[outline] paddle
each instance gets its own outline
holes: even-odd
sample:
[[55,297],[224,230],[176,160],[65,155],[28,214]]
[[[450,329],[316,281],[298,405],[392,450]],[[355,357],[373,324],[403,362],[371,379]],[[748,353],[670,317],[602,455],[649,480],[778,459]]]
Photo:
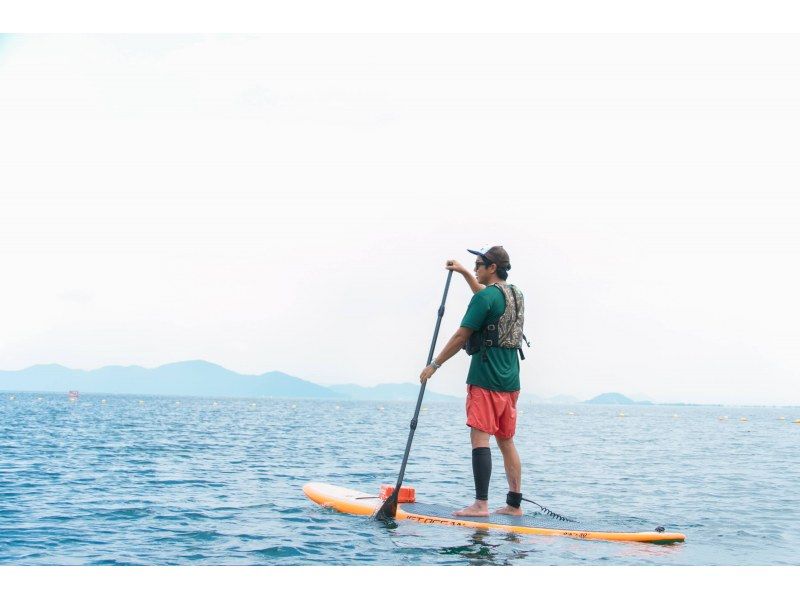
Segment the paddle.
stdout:
[[[397,505],[397,499],[403,480],[413,438],[417,424],[421,405],[426,386],[427,380],[421,384],[413,418],[410,423],[410,430],[402,463],[396,485],[392,493],[375,514],[375,518],[381,521],[388,521],[396,515]],[[442,318],[444,313],[446,300],[453,272],[449,269],[448,273],[442,301],[438,311],[438,315],[432,341],[430,347],[426,364],[430,364],[435,348]]]

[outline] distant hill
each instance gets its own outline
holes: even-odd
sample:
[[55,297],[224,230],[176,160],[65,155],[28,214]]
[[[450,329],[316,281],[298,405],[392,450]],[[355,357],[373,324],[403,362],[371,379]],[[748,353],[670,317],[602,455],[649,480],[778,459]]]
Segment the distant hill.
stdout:
[[[416,400],[419,394],[420,384],[402,383],[387,383],[370,387],[366,387],[353,384],[341,384],[327,387],[338,394],[354,399],[389,400],[402,400],[411,399]],[[425,399],[436,400],[449,400],[463,398],[450,395],[441,394],[430,391],[426,387]]]
[[206,361],[197,360],[169,364],[154,368],[145,368],[138,366],[109,366],[93,370],[70,369],[56,364],[34,366],[18,371],[0,371],[0,389],[12,391],[42,391],[65,392],[71,389],[83,392],[104,392],[118,394],[140,394],[221,397],[231,397],[340,398],[339,394],[328,388],[276,371],[255,375],[240,374]]
[[583,403],[606,405],[629,405],[634,404],[649,405],[654,404],[650,401],[636,401],[620,393],[605,393],[583,402]]
[[630,398],[634,400],[634,402],[642,404],[655,404],[654,398],[650,396],[643,393],[637,393],[629,395]]
[[[194,360],[168,364],[153,368],[134,366],[108,366],[93,370],[71,369],[57,364],[37,365],[17,371],[0,371],[0,390],[12,392],[32,391],[55,392],[79,391],[83,393],[98,393],[249,398],[271,397],[278,398],[311,398],[392,400],[416,400],[420,387],[417,383],[386,383],[368,387],[352,384],[323,386],[277,371],[256,375],[240,374],[208,361]],[[546,398],[528,392],[520,395],[522,403],[567,405],[581,403],[575,396],[561,394]],[[605,393],[583,402],[590,404],[611,405],[654,404],[650,401],[636,401],[620,393]],[[426,389],[425,398],[429,400],[463,400],[464,396],[442,394]]]
[[631,399],[619,393],[605,393],[585,401],[585,403],[607,405],[619,405],[634,404],[635,402]]

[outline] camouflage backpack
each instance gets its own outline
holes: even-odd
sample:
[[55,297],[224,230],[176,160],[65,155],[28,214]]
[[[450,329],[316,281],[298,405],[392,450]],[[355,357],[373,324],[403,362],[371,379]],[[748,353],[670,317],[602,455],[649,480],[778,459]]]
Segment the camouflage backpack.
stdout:
[[[524,318],[524,298],[522,293],[512,285],[504,283],[496,283],[492,286],[497,287],[504,295],[506,303],[504,312],[498,320],[484,325],[481,330],[476,331],[472,334],[465,347],[467,353],[471,355],[489,347],[512,348],[519,350],[521,360],[525,358],[522,348],[523,340],[530,348],[530,344],[523,332]],[[486,358],[485,351],[482,358]]]
[[528,342],[523,332],[524,318],[524,298],[522,293],[513,285],[502,283],[495,283],[494,286],[501,290],[505,297],[506,303],[506,307],[497,324],[498,330],[498,338],[499,346],[503,348],[521,348],[523,339]]

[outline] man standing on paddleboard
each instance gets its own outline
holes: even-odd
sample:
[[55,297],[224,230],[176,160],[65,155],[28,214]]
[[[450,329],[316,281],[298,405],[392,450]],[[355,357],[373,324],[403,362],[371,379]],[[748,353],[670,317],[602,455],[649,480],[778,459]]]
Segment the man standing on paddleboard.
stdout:
[[505,282],[511,267],[509,256],[502,246],[494,246],[488,249],[467,250],[476,256],[474,276],[456,260],[447,261],[446,268],[461,273],[474,293],[459,328],[440,353],[420,374],[420,383],[428,380],[443,363],[464,348],[472,356],[467,380],[466,425],[470,427],[472,458],[476,497],[474,504],[452,513],[461,516],[489,516],[488,491],[492,466],[492,459],[489,444],[490,436],[494,436],[502,454],[509,487],[505,506],[495,511],[500,514],[521,515],[521,462],[513,440],[516,424],[516,404],[520,392],[518,351],[524,360],[521,348],[524,313],[524,300],[521,291]]

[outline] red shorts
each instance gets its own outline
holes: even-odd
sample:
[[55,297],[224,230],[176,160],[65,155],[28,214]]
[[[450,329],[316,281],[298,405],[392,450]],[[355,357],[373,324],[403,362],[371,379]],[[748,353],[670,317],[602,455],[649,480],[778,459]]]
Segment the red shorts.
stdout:
[[508,439],[514,437],[516,422],[516,404],[520,391],[495,391],[469,384],[467,388],[467,399],[466,403],[467,419],[466,425],[502,439]]

